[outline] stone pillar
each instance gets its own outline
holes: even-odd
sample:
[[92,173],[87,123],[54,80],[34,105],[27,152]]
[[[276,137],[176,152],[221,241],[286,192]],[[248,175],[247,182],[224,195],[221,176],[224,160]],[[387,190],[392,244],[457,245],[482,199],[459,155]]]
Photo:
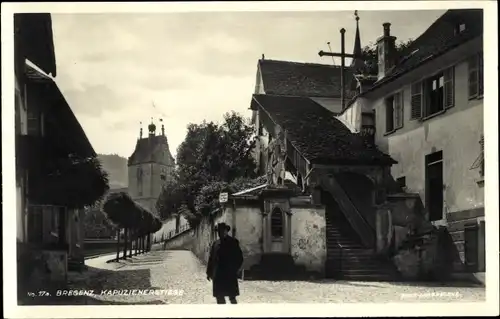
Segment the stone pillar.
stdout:
[[319,188],[320,184],[316,182],[311,182],[309,185],[309,187],[311,195],[311,203],[314,205],[320,205],[321,203],[321,189]]
[[379,168],[371,172],[370,176],[374,184],[374,203],[375,205],[379,205],[385,203],[387,199],[386,188],[386,176],[390,174],[390,169],[388,168]]
[[271,240],[270,233],[270,222],[269,217],[270,215],[266,213],[262,214],[263,220],[263,232],[262,230],[263,238],[263,244],[262,242],[263,249],[263,253],[268,253],[270,250],[270,244]]
[[375,229],[376,243],[376,252],[379,254],[385,254],[390,247],[393,232],[392,227],[392,219],[391,212],[390,208],[386,205],[381,205],[376,208],[376,225]]
[[290,254],[290,249],[291,229],[291,215],[287,212],[283,212],[283,222],[284,220],[283,227],[283,252]]

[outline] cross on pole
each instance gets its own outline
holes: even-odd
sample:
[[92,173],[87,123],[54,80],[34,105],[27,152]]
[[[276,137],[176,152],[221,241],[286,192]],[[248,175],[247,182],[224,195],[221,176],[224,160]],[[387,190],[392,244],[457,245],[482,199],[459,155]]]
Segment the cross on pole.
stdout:
[[[322,50],[318,53],[320,57],[326,56],[337,57],[341,57],[341,99],[342,111],[345,107],[345,58],[359,58],[363,59],[362,55],[353,54],[349,54],[345,53],[345,34],[346,30],[344,28],[340,29],[341,37],[341,53],[329,52],[325,52]],[[360,20],[357,14],[357,9],[355,12],[356,20]]]
[[362,56],[357,56],[359,55],[345,53],[345,33],[346,31],[343,27],[340,31],[341,35],[341,51],[340,53],[332,52],[325,52],[322,50],[318,53],[320,57],[327,56],[336,57],[340,57],[341,59],[341,101],[342,109],[346,108],[345,107],[345,58],[362,58]]

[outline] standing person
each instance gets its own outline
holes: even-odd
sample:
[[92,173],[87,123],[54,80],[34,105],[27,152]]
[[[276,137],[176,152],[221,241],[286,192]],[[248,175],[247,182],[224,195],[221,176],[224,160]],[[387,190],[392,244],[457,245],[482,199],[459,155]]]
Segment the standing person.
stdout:
[[226,304],[225,296],[229,297],[230,303],[235,305],[237,302],[236,298],[239,294],[238,279],[238,272],[243,262],[243,255],[237,239],[229,236],[230,226],[224,223],[220,223],[215,227],[219,237],[212,245],[207,266],[207,280],[212,280],[213,284],[213,294],[218,304]]

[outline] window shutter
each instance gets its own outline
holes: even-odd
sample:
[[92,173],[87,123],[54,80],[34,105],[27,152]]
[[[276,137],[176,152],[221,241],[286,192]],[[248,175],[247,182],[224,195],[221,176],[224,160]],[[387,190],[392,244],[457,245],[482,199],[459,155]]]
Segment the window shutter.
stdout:
[[468,90],[469,98],[473,98],[477,96],[478,94],[478,80],[479,76],[478,71],[478,62],[479,62],[477,57],[476,54],[473,58],[469,58],[468,65],[469,72],[468,85]]
[[400,92],[395,94],[394,99],[394,105],[395,129],[399,129],[399,128],[403,127],[403,94],[404,93]]
[[418,82],[411,85],[411,115],[410,119],[412,120],[419,119],[422,117],[422,108],[423,104],[422,89],[422,82]]
[[390,132],[394,130],[395,128],[395,122],[394,105],[395,107],[394,100],[395,96],[393,96],[385,100],[386,114],[386,132]]
[[450,67],[449,69],[445,70],[444,75],[444,107],[446,108],[450,108],[454,106],[454,67]]

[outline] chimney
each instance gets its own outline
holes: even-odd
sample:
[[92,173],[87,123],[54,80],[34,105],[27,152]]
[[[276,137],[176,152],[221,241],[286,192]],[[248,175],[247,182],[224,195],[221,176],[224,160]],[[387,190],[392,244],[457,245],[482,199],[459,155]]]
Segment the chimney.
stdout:
[[383,36],[378,39],[377,41],[378,73],[377,79],[379,80],[387,76],[391,68],[395,65],[396,59],[396,49],[395,45],[396,37],[390,35],[390,28],[391,24],[387,22],[383,24]]
[[386,23],[383,24],[384,36],[385,37],[389,37],[390,35],[390,28],[391,24],[386,22]]

